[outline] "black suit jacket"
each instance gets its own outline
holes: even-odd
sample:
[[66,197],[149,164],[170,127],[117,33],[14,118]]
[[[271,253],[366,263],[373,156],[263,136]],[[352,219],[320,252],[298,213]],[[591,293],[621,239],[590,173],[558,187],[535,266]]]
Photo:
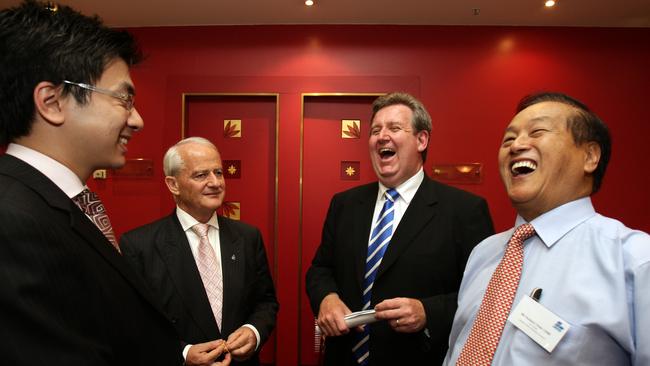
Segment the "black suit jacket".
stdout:
[[0,356],[4,365],[32,365],[43,364],[72,366],[129,365],[180,365],[178,338],[170,322],[158,308],[146,286],[96,227],[52,181],[28,164],[12,156],[0,156],[0,340]]
[[[220,216],[218,218],[223,277],[223,289],[222,330],[217,326],[197,267],[186,236],[174,211],[169,216],[126,233],[121,238],[120,245],[125,257],[149,285],[185,343],[195,344],[222,338],[226,339],[230,334],[244,324],[251,324],[259,331],[262,344],[267,340],[275,325],[278,306],[261,233],[252,226]],[[233,361],[232,365],[259,365],[257,354],[247,362],[239,363]]]
[[[396,229],[381,263],[373,286],[371,307],[388,298],[405,297],[421,299],[427,318],[426,331],[408,334],[394,332],[385,321],[371,324],[370,361],[371,365],[439,365],[444,358],[448,344],[448,338],[457,304],[457,295],[467,258],[475,245],[494,232],[487,205],[484,199],[461,190],[433,181],[425,177]],[[337,194],[332,198],[323,229],[321,242],[306,276],[306,287],[313,311],[317,315],[321,301],[328,293],[336,292],[351,311],[362,310],[362,287],[369,234],[378,192],[378,183],[371,183]],[[325,365],[355,365],[351,352],[355,339],[351,334],[339,337],[330,337],[326,340]]]

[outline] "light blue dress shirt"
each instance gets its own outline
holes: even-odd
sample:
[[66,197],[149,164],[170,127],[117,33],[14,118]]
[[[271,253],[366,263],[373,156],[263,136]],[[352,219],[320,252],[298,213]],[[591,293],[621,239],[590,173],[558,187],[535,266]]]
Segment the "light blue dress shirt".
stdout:
[[[560,206],[532,220],[536,235],[524,242],[524,260],[521,279],[513,304],[513,308],[535,288],[543,288],[539,303],[569,323],[572,327],[550,354],[511,323],[507,321],[491,365],[608,365],[650,365],[650,236],[646,233],[628,228],[618,221],[596,213],[590,199],[586,197]],[[505,250],[506,244],[514,232],[514,228],[487,238],[474,249],[468,261],[459,293],[458,307],[449,340],[450,347],[443,365],[454,365],[468,337],[488,283]],[[515,227],[526,222],[518,216]]]

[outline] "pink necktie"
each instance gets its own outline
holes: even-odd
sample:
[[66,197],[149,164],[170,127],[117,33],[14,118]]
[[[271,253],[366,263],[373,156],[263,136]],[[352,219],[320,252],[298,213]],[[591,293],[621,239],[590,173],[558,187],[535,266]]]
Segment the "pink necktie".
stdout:
[[93,192],[86,188],[72,199],[75,203],[91,220],[100,230],[117,251],[121,253],[117,242],[109,219],[104,206],[96,193]]
[[507,246],[504,256],[492,275],[467,341],[457,361],[456,366],[475,366],[490,365],[501,336],[503,329],[511,308],[517,289],[520,280],[523,262],[523,244],[525,240],[534,235],[535,231],[532,225],[526,223],[518,227],[515,231]]
[[208,225],[199,223],[193,226],[192,229],[200,238],[198,249],[195,260],[211,306],[213,314],[219,328],[221,329],[223,295],[222,276],[219,262],[213,248],[208,239]]

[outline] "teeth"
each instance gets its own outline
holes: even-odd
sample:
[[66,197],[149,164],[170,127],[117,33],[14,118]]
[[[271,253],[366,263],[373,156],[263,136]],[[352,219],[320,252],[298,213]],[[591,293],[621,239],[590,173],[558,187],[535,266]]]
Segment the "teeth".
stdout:
[[379,151],[380,153],[391,152],[394,150],[387,148],[381,148]]
[[537,167],[536,163],[532,161],[524,160],[526,161],[520,161],[516,162],[512,165],[511,170],[513,173],[517,173],[517,170],[521,168],[526,168],[534,171]]
[[124,137],[120,137],[119,139],[119,143],[122,144],[126,145],[128,143],[128,139]]

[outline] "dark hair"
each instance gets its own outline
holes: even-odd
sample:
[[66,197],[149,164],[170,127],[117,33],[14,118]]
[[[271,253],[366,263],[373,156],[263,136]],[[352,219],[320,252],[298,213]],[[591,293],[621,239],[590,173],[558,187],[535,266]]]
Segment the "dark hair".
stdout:
[[[69,7],[50,3],[45,4],[32,0],[28,0],[18,6],[0,11],[0,115],[0,145],[4,145],[18,138],[29,134],[34,120],[35,106],[33,99],[33,90],[39,82],[46,81],[59,85],[65,80],[82,83],[93,84],[99,79],[110,62],[118,58],[122,59],[130,66],[139,62],[142,57],[132,36],[125,31],[114,30],[104,26],[97,16],[87,17]],[[71,93],[80,104],[87,104],[89,91],[85,89],[63,84],[63,95]]]
[[[431,117],[422,103],[410,94],[399,92],[395,92],[378,97],[372,104],[372,115],[370,121],[372,122],[377,112],[382,109],[394,105],[404,105],[411,109],[413,113],[413,119],[411,122],[415,134],[421,131],[427,131],[429,134],[429,139],[432,128],[432,124]],[[421,154],[423,163],[426,160],[428,146]]]
[[596,169],[593,173],[593,179],[592,194],[597,192],[600,188],[611,154],[611,138],[609,130],[605,123],[583,103],[565,94],[554,92],[541,92],[525,96],[519,103],[516,109],[517,113],[533,105],[543,102],[556,102],[565,104],[575,108],[575,113],[567,118],[567,127],[571,132],[574,142],[578,145],[588,142],[595,142],[599,145],[601,152],[600,160]]

